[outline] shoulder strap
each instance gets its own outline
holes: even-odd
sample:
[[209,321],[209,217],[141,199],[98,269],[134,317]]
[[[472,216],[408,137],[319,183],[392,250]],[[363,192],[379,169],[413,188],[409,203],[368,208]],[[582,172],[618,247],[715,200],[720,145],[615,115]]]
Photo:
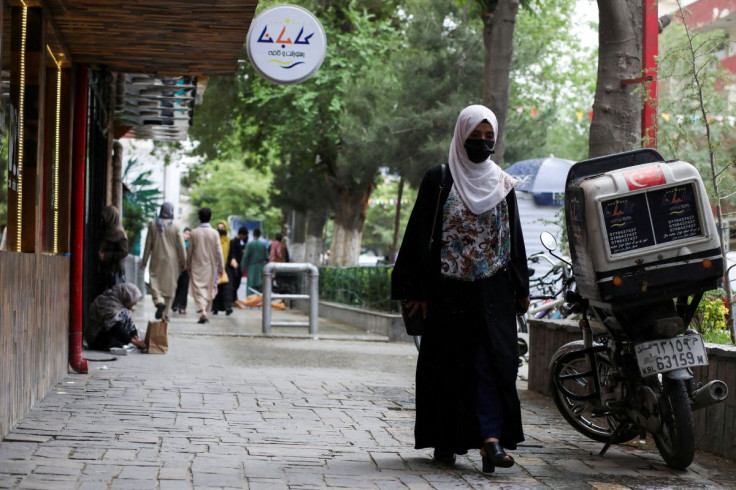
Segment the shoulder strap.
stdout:
[[428,249],[431,249],[433,243],[439,211],[442,194],[443,189],[446,183],[447,177],[447,164],[441,164],[441,172],[442,176],[439,185],[436,207],[434,215],[430,237],[428,245]]

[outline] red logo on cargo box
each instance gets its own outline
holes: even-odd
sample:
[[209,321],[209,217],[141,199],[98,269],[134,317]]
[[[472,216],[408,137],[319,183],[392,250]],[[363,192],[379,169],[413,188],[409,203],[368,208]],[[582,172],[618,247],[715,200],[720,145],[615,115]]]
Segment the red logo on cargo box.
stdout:
[[662,171],[659,166],[652,166],[625,173],[624,174],[625,179],[628,186],[629,190],[634,190],[661,185],[666,183],[666,179]]

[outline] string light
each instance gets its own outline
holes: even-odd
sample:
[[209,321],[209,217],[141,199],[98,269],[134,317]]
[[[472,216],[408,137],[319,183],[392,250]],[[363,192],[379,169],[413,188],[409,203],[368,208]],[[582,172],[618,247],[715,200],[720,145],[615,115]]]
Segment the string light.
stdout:
[[23,1],[22,15],[21,36],[20,67],[19,117],[18,120],[19,127],[18,134],[18,163],[17,167],[18,171],[17,182],[17,217],[16,252],[22,252],[22,215],[23,193],[23,172],[24,142],[24,109],[25,87],[25,63],[28,8]]
[[59,208],[59,166],[60,144],[60,131],[61,109],[61,93],[62,71],[61,67],[57,62],[57,83],[56,104],[55,137],[54,159],[53,166],[53,254],[58,253]]

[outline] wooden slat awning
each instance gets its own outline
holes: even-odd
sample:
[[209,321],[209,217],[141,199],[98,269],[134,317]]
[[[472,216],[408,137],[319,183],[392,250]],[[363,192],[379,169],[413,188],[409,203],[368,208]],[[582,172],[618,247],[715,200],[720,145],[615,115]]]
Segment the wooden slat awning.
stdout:
[[236,70],[238,58],[241,54],[248,29],[259,0],[209,0],[205,2],[190,0],[43,0],[75,63],[107,65],[119,73],[143,73],[165,75],[218,75],[232,73]]

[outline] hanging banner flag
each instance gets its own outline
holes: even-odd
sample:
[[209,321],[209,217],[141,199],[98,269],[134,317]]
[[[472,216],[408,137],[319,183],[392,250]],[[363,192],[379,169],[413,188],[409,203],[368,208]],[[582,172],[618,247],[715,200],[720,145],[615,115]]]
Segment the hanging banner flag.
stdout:
[[668,113],[662,113],[661,116],[666,122],[669,122],[670,120],[670,114]]
[[530,110],[532,118],[536,118],[538,114],[538,113],[537,109],[533,108]]
[[584,115],[584,111],[582,111],[578,110],[577,112],[576,110],[576,114],[578,122],[582,121]]
[[326,52],[326,38],[324,30],[317,18],[309,10],[293,5],[278,5],[265,10],[252,21],[246,40],[246,47],[249,58],[254,67],[264,78],[279,84],[290,84],[302,82],[314,75],[323,62]]

